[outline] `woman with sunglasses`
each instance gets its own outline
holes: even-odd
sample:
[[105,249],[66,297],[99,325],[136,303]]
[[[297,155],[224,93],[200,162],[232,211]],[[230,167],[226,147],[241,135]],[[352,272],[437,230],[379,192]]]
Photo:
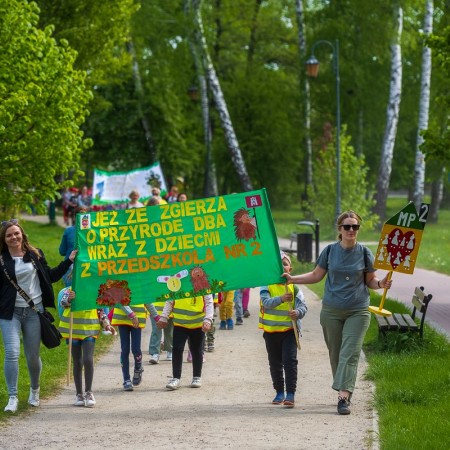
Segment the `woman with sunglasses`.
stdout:
[[361,220],[360,216],[353,211],[346,211],[337,218],[338,241],[329,245],[322,251],[317,261],[316,267],[311,272],[295,276],[288,273],[282,273],[288,283],[301,284],[313,284],[319,282],[327,275],[324,292],[320,320],[326,344],[328,348],[333,378],[332,388],[338,392],[338,402],[337,409],[339,414],[346,415],[350,414],[350,399],[354,390],[356,380],[358,363],[365,335],[370,323],[370,313],[368,309],[370,298],[368,288],[375,289],[390,289],[392,282],[387,275],[382,279],[377,278],[373,267],[374,257],[372,253],[368,248],[357,242],[357,238]]
[[30,297],[36,308],[42,312],[45,307],[54,307],[54,296],[52,284],[62,278],[73,262],[77,251],[72,251],[69,257],[54,268],[49,267],[42,251],[34,247],[29,243],[28,238],[23,229],[16,219],[2,222],[0,233],[0,325],[5,351],[4,372],[9,397],[9,401],[4,411],[13,413],[17,411],[18,405],[18,379],[20,348],[20,335],[22,334],[24,351],[30,378],[30,391],[28,403],[35,407],[39,406],[40,376],[42,365],[40,357],[40,351],[41,331],[39,318],[36,312],[19,293],[13,282],[21,288]]

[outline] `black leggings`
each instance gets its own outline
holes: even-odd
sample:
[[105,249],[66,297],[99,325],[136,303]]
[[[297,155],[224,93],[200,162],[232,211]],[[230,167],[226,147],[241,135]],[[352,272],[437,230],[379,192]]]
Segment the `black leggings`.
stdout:
[[201,377],[203,360],[203,345],[204,333],[201,328],[191,329],[186,328],[175,325],[173,333],[173,356],[172,360],[173,378],[181,378],[183,357],[184,348],[187,340],[189,349],[192,355],[193,377]]
[[95,339],[92,340],[88,339],[81,341],[72,344],[73,372],[74,381],[77,394],[83,394],[83,387],[82,382],[83,368],[84,366],[85,388],[85,392],[91,391],[92,387],[94,371],[94,361]]

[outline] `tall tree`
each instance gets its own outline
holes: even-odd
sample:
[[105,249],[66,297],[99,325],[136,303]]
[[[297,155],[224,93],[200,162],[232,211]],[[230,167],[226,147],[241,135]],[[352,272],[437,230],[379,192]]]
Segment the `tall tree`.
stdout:
[[156,162],[156,151],[153,139],[149,122],[145,114],[144,114],[142,105],[143,103],[145,93],[143,88],[138,59],[137,60],[136,52],[131,37],[127,43],[127,49],[132,59],[133,77],[134,81],[137,100],[138,112],[144,133],[146,142],[148,149],[150,157],[150,163],[152,164]]
[[81,151],[89,145],[80,128],[84,122],[91,93],[85,88],[85,73],[72,68],[77,54],[63,40],[59,45],[52,36],[53,27],[46,27],[43,31],[38,28],[39,10],[35,4],[16,0],[0,0],[0,95],[2,101],[0,105],[0,204],[4,207],[22,208],[34,203],[42,206],[44,200],[54,199],[60,186],[58,179],[72,171],[78,171],[78,162]]
[[[414,172],[414,182],[413,201],[418,211],[423,200],[425,180],[425,157],[420,147],[424,141],[422,131],[428,128],[430,93],[430,85],[432,66],[431,49],[424,41],[422,52],[422,62],[420,95],[419,110],[419,118],[417,134],[416,154]],[[423,33],[426,39],[432,33],[433,23],[433,13],[434,9],[433,0],[426,0]]]
[[194,19],[196,34],[196,39],[202,52],[202,57],[206,73],[213,96],[216,109],[218,111],[225,137],[234,167],[239,178],[243,190],[248,191],[253,189],[239,145],[220,83],[210,57],[203,27],[201,8],[202,0],[192,0],[192,8]]
[[[306,150],[306,165],[305,188],[305,196],[309,186],[312,186],[313,182],[312,150],[311,133],[311,113],[310,90],[308,78],[304,75],[300,75],[301,90],[303,95],[303,114],[304,136],[304,143]],[[301,68],[305,66],[307,55],[307,49],[305,27],[303,0],[296,0],[296,14],[298,30],[298,43]],[[305,73],[300,68],[299,74]]]
[[383,220],[385,216],[386,204],[388,194],[396,134],[398,122],[402,90],[402,72],[401,49],[401,40],[403,25],[403,10],[399,3],[397,1],[394,8],[395,16],[396,30],[391,48],[391,77],[389,98],[386,115],[386,123],[381,152],[381,156],[376,187],[374,212]]

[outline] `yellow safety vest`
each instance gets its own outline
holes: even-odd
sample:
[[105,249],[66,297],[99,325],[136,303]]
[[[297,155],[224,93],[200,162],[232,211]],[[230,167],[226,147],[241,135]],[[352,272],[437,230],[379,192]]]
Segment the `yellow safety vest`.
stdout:
[[[279,332],[284,332],[293,329],[292,321],[288,314],[289,310],[289,302],[284,302],[274,308],[269,309],[262,306],[262,301],[260,301],[260,306],[259,327],[265,331],[270,333]],[[268,286],[269,292],[271,298],[280,296],[286,293],[286,284],[276,284]],[[288,291],[293,295],[293,299],[295,299],[294,290],[294,284],[288,284]]]
[[191,329],[201,328],[205,317],[204,304],[203,296],[193,297],[194,298],[179,299],[175,300],[173,311],[173,325]]
[[[132,321],[128,317],[126,313],[119,307],[115,307],[114,310],[113,317],[111,323],[113,326],[118,325],[125,325],[132,326]],[[138,318],[139,324],[139,328],[145,328],[148,315],[147,309],[145,307],[144,304],[129,306],[135,313]]]
[[[101,328],[98,317],[97,309],[90,310],[73,312],[72,337],[74,339],[84,340],[88,337],[93,337],[97,338]],[[70,318],[71,308],[65,308],[60,319],[59,330],[64,338],[69,338]]]

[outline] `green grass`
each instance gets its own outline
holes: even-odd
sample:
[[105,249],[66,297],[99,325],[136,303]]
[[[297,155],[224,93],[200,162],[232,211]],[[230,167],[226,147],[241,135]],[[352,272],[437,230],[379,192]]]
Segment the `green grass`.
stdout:
[[[60,346],[50,350],[41,345],[41,356],[43,368],[41,376],[41,396],[42,398],[52,395],[61,388],[67,378],[68,356],[68,348],[64,340]],[[62,259],[58,251],[63,229],[55,225],[44,225],[31,222],[21,222],[32,244],[42,249],[50,266],[54,268]],[[19,363],[19,381],[18,385],[19,397],[19,412],[23,412],[31,408],[27,403],[29,392],[29,378],[22,347]],[[3,408],[6,405],[8,397],[5,380],[2,375],[0,383],[0,423],[5,421],[10,415],[10,413],[4,413]],[[108,350],[113,342],[112,337],[100,334],[96,346],[96,358]],[[0,359],[3,373],[4,350],[2,338],[0,333]],[[54,285],[55,296],[64,287],[63,283],[60,281]],[[55,309],[49,309],[57,321],[58,315]],[[73,387],[73,379],[71,376],[71,384]]]

